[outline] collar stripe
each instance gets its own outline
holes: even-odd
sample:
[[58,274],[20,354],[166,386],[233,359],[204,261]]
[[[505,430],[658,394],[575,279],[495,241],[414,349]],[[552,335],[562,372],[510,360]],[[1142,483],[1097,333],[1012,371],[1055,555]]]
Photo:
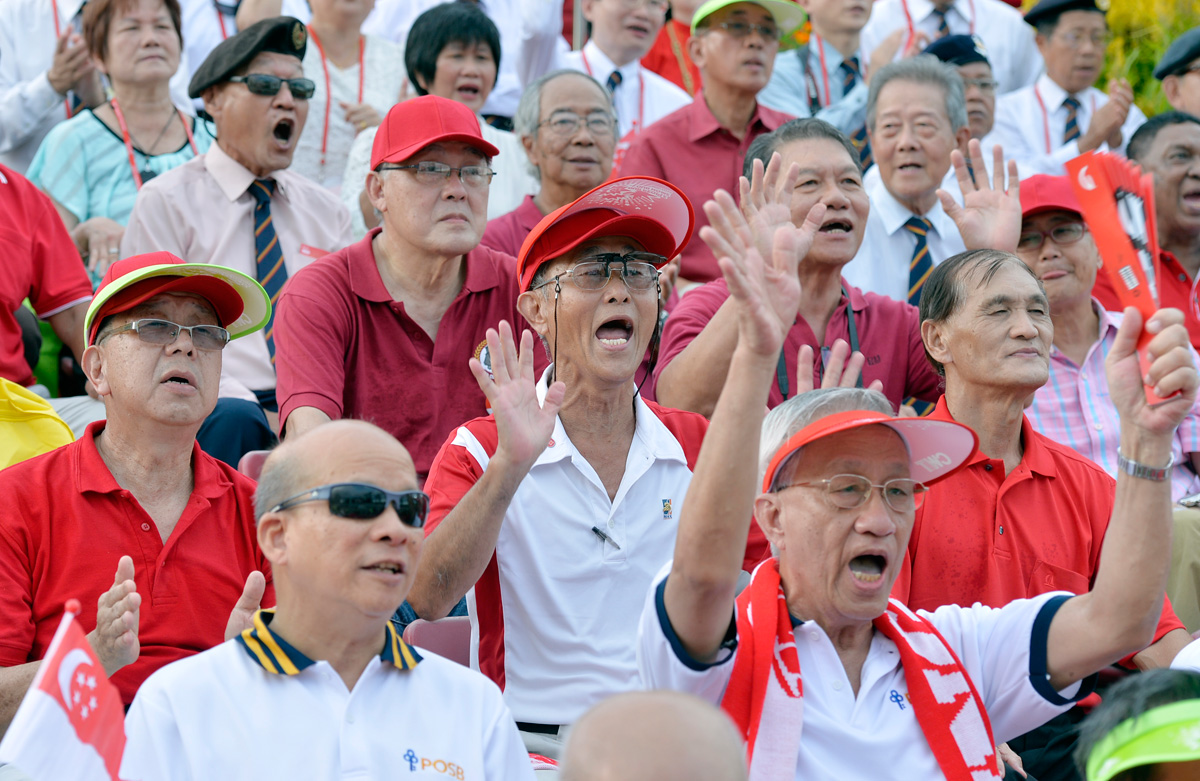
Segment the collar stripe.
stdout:
[[307,667],[312,662],[298,653],[300,658],[294,661],[280,646],[273,634],[268,629],[266,623],[263,619],[263,611],[256,611],[253,621],[257,631],[257,637],[269,650],[281,672],[288,675],[297,674],[303,667]]
[[[257,611],[253,618],[253,626],[240,634],[236,638],[253,660],[266,671],[273,674],[295,675],[315,663],[280,637],[270,632],[269,625],[274,609]],[[411,670],[423,659],[416,649],[405,643],[393,624],[389,621],[386,625],[387,637],[379,658],[400,670]]]
[[258,663],[267,671],[273,673],[278,673],[278,670],[270,659],[263,650],[262,645],[252,633],[252,630],[246,630],[236,638]]

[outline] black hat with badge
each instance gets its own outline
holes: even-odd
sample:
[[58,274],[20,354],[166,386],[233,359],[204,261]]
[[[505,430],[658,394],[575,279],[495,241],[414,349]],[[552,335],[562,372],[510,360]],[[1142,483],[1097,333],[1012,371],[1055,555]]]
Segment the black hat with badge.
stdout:
[[986,48],[983,42],[978,36],[962,34],[946,35],[936,40],[921,53],[933,55],[942,61],[955,66],[962,66],[978,62],[990,64],[986,54]]
[[1024,16],[1024,20],[1030,25],[1037,26],[1040,22],[1055,19],[1063,13],[1071,11],[1090,11],[1104,14],[1108,6],[1107,0],[1102,0],[1102,4],[1098,5],[1094,0],[1041,0]]
[[240,69],[262,52],[274,52],[303,59],[308,37],[304,24],[294,17],[281,16],[259,21],[218,44],[195,72],[189,84],[188,94],[192,99],[199,98],[206,89],[229,80]]
[[1178,75],[1184,73],[1192,62],[1200,58],[1200,26],[1193,28],[1176,39],[1169,47],[1152,74],[1156,79],[1161,80],[1170,75]]

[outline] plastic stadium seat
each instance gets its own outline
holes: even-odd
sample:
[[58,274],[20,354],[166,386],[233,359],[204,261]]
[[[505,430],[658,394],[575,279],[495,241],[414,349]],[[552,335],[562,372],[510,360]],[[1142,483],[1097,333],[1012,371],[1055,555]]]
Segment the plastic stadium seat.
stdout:
[[404,629],[403,638],[405,642],[420,649],[425,649],[465,666],[469,666],[471,626],[469,616],[452,616],[431,622],[419,618]]
[[257,481],[259,478],[265,461],[270,452],[267,450],[256,450],[245,453],[238,462],[238,471],[250,478]]

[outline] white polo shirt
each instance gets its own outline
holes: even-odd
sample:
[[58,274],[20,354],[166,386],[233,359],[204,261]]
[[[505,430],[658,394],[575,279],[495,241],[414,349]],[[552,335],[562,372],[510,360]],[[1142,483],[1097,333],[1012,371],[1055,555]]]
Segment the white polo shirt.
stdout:
[[[803,734],[794,778],[798,779],[881,779],[901,777],[908,779],[932,779],[943,777],[907,696],[908,687],[895,643],[876,631],[862,669],[859,691],[856,697],[837,653],[825,632],[812,620],[794,626],[797,653],[803,678]],[[1003,608],[944,606],[934,612],[916,611],[932,622],[961,660],[988,713],[996,743],[1006,742],[1046,722],[1092,691],[1092,679],[1055,693],[1044,676],[1049,622],[1070,593],[1055,592],[1013,602]],[[667,577],[663,574],[645,600],[638,637],[638,661],[641,684],[647,689],[671,689],[690,692],[719,706],[733,670],[737,646],[712,665],[697,662],[685,652],[667,618],[662,596]]]
[[[498,683],[517,721],[548,725],[570,725],[592,705],[610,695],[635,688],[637,623],[646,591],[658,571],[672,557],[678,520],[707,423],[699,414],[664,408],[637,396],[636,426],[622,481],[613,502],[592,465],[577,450],[558,419],[549,445],[532,467],[510,502],[491,561],[466,598],[472,626],[471,664]],[[457,429],[433,463],[425,487],[432,499],[428,535],[481,477],[497,447],[496,421],[490,417],[476,419]]]
[[126,748],[120,776],[145,781],[172,779],[459,779],[463,781],[533,779],[532,768],[512,718],[497,688],[482,676],[439,656],[407,646],[389,622],[385,647],[378,660],[371,661],[350,691],[329,662],[310,660],[268,629],[271,613],[259,611],[255,628],[221,645],[160,669],[144,682],[126,718]]

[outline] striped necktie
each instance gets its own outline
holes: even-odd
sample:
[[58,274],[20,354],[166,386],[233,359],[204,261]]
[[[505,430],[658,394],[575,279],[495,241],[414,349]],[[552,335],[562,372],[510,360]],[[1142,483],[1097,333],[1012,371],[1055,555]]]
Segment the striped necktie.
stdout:
[[951,32],[946,17],[949,10],[950,9],[942,10],[935,8],[932,13],[936,16],[938,21],[937,38],[941,38],[950,35]]
[[1067,144],[1080,138],[1081,134],[1078,122],[1078,116],[1077,112],[1081,105],[1075,97],[1069,96],[1063,101],[1063,105],[1067,110],[1067,116],[1062,143]]
[[271,299],[272,312],[264,330],[264,333],[272,364],[275,360],[275,347],[273,337],[274,308],[277,303],[280,292],[287,279],[287,273],[282,252],[272,220],[270,205],[270,201],[276,189],[276,182],[270,178],[255,180],[248,190],[257,202],[254,213],[255,223],[256,277]]
[[927,233],[933,226],[927,218],[913,216],[905,222],[904,227],[916,237],[916,243],[910,264],[908,302],[915,306],[919,304],[921,289],[933,269],[933,264],[929,254],[927,242]]
[[[874,161],[865,124],[851,134],[851,140],[855,148],[859,150],[861,166],[864,172],[870,167]],[[852,90],[861,77],[860,64],[857,56],[852,56],[842,62],[840,67],[843,71],[843,98]]]

